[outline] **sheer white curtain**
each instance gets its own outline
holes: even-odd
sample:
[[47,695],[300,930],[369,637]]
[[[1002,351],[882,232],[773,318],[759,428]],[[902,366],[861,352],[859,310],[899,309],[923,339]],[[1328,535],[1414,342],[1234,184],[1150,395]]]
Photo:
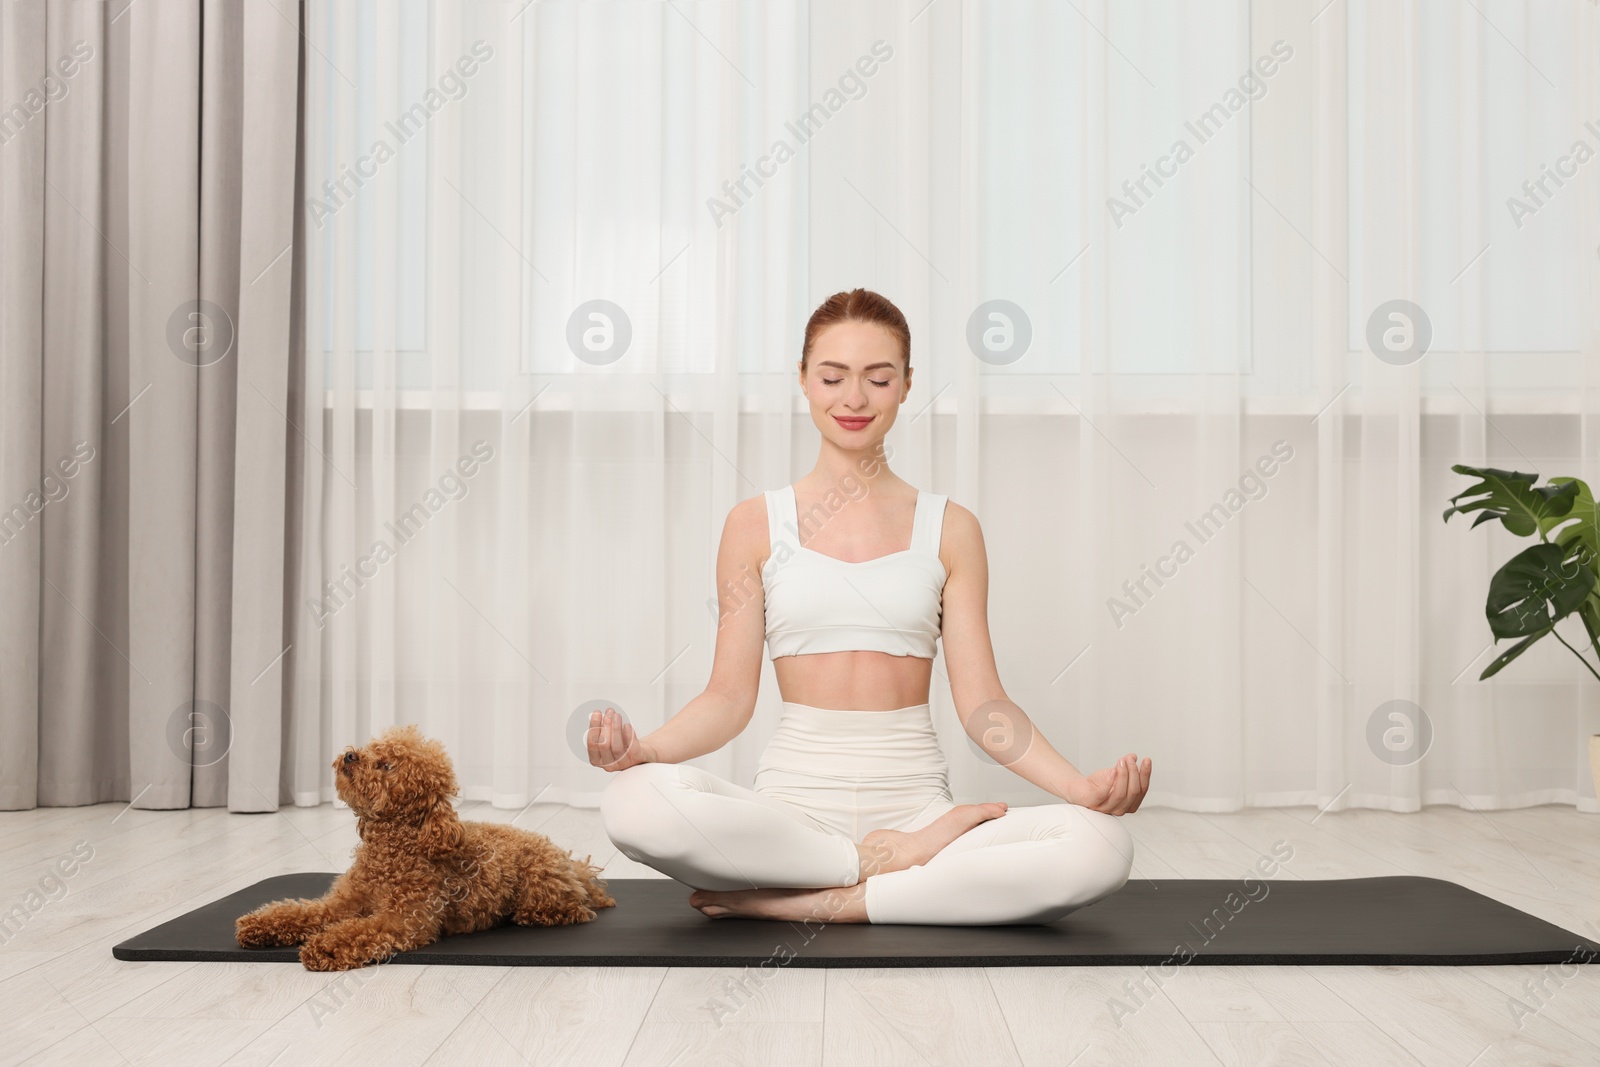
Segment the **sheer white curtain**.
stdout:
[[[1486,683],[1488,576],[1522,545],[1503,530],[1439,522],[1461,462],[1597,479],[1597,162],[1539,188],[1532,214],[1510,209],[1600,121],[1594,6],[1511,3],[961,3],[381,4],[310,1],[306,101],[307,352],[327,388],[306,392],[301,426],[326,461],[308,482],[299,552],[290,780],[298,803],[329,799],[332,753],[393,721],[414,721],[451,747],[466,797],[509,807],[540,799],[594,803],[605,776],[581,759],[579,714],[603,700],[652,730],[703,688],[714,652],[714,560],[724,517],[737,501],[804,475],[819,443],[793,377],[805,317],[829,293],[863,285],[895,299],[912,323],[915,387],[889,439],[897,473],[972,508],[984,525],[991,565],[990,619],[1003,684],[1058,748],[1087,769],[1134,749],[1157,763],[1149,802],[1205,811],[1257,805],[1504,807],[1557,801],[1596,810],[1583,739],[1600,728],[1595,692],[1565,650],[1548,641]],[[976,754],[957,724],[941,656],[931,696],[958,797],[1039,802],[1034,787]],[[768,664],[756,719],[741,737],[694,762],[747,785],[781,701]],[[1380,328],[1429,327],[1421,358],[1367,342],[1375,312]],[[1423,309],[1390,320],[1395,299]]]

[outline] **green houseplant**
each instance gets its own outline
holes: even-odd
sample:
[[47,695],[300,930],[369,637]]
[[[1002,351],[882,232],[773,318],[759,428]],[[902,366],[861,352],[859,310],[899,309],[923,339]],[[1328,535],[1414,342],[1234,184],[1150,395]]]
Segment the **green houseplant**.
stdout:
[[[1512,534],[1524,537],[1537,534],[1539,540],[1508,560],[1490,580],[1485,611],[1495,640],[1516,639],[1516,643],[1497,656],[1480,675],[1480,680],[1493,676],[1547,634],[1553,634],[1598,680],[1600,672],[1554,628],[1569,615],[1578,614],[1598,659],[1600,655],[1600,512],[1590,488],[1580,479],[1553,476],[1545,486],[1536,485],[1539,475],[1455,464],[1451,470],[1479,480],[1453,497],[1442,518],[1447,522],[1454,513],[1480,512],[1471,527],[1496,519]],[[1600,796],[1600,735],[1592,735],[1589,742],[1591,769]]]

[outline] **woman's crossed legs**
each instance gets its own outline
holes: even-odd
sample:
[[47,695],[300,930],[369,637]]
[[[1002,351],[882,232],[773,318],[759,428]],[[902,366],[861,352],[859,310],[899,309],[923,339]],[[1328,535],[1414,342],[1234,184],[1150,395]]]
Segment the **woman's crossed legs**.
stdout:
[[734,914],[778,918],[826,917],[827,921],[975,925],[1050,922],[1125,885],[1131,866],[1133,842],[1118,817],[1064,803],[1005,809],[1000,805],[954,805],[941,797],[931,802],[899,833],[882,828],[866,835],[862,847],[800,808],[684,764],[643,763],[611,775],[601,805],[607,833],[623,854],[699,890],[690,901],[710,915]]

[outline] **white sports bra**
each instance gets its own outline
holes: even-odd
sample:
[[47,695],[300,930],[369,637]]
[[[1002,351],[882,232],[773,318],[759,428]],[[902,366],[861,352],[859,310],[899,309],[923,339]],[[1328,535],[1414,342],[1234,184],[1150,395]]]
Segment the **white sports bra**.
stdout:
[[762,571],[766,640],[771,658],[839,651],[876,651],[896,655],[933,659],[941,631],[942,591],[948,575],[938,555],[946,496],[918,491],[910,548],[868,560],[851,562],[839,560],[801,546],[793,485],[765,492],[771,553]]

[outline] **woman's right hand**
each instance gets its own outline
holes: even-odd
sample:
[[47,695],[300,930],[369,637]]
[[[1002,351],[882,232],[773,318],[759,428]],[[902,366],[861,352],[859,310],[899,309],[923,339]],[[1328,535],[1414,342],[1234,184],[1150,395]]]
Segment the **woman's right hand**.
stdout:
[[608,707],[603,713],[598,710],[591,712],[589,728],[586,733],[586,745],[591,764],[608,771],[619,771],[640,763],[656,761],[654,753],[636,733],[632,725],[623,721],[619,713]]

